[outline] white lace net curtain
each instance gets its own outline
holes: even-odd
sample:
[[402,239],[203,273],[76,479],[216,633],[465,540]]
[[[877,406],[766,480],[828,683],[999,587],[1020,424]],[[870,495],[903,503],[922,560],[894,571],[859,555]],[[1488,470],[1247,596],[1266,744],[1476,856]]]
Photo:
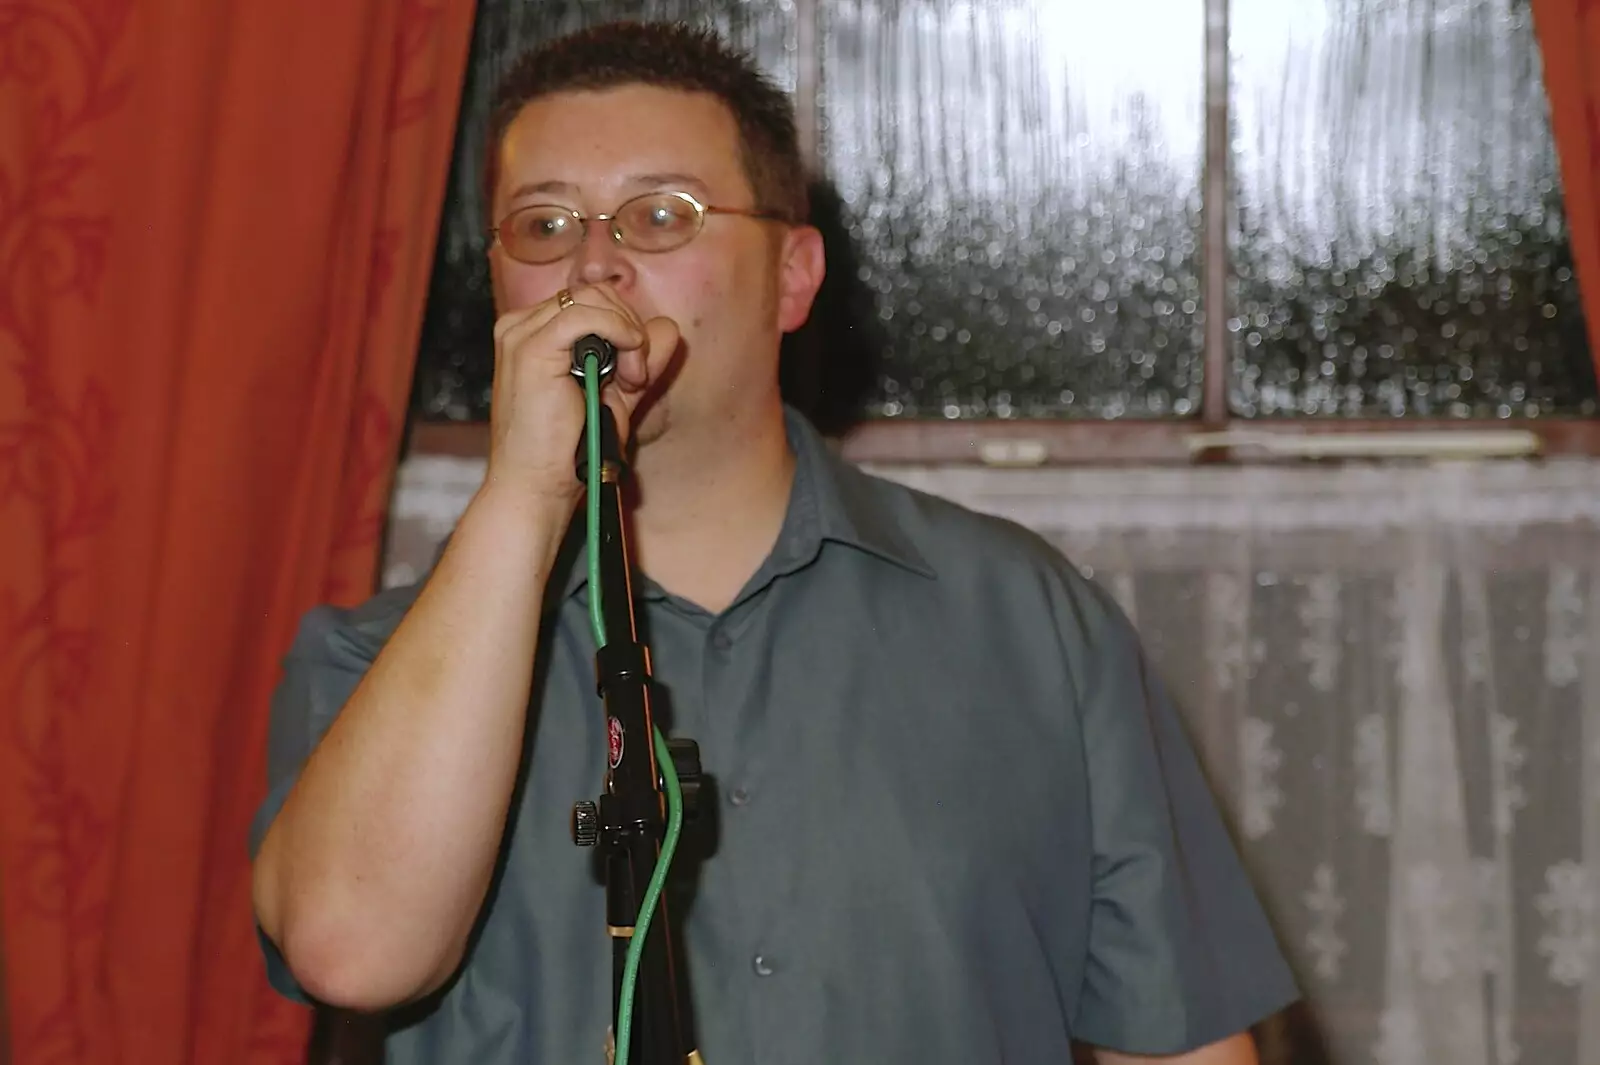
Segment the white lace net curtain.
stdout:
[[[999,471],[894,467],[878,473],[1030,525],[1111,590],[1132,618],[1179,703],[1316,1015],[1328,1058],[1341,1065],[1600,1065],[1600,463],[1586,461],[1332,467]],[[391,523],[385,581],[398,584],[422,572],[482,477],[481,462],[418,456],[403,465]],[[1322,1061],[1305,1037],[1280,1034],[1267,1046],[1267,1061]]]

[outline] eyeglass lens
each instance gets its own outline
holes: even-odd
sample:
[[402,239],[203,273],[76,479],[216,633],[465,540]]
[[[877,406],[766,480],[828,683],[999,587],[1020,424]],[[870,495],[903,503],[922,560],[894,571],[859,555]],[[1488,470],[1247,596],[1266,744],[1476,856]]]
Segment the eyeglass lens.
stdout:
[[[627,247],[646,252],[670,250],[687,242],[699,231],[701,214],[690,200],[672,193],[654,193],[628,200],[608,222],[614,237]],[[552,205],[535,205],[513,212],[500,227],[499,238],[507,253],[519,260],[537,263],[550,262],[568,255],[584,239],[584,223],[571,209]]]

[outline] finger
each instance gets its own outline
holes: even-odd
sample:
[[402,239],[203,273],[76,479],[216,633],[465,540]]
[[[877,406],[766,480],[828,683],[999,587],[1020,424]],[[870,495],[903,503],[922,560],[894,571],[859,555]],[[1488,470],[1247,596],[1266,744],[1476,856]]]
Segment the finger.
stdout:
[[[558,293],[532,306],[511,311],[498,318],[494,327],[494,340],[503,349],[514,347],[523,339],[539,331],[565,309],[562,305],[563,293]],[[589,285],[576,290],[564,290],[571,306],[581,303],[614,310],[642,331],[643,327],[637,316],[617,295],[611,285]]]
[[617,411],[619,420],[630,425],[636,410],[653,391],[657,391],[672,361],[676,357],[681,341],[679,329],[673,320],[659,316],[646,324],[650,339],[644,352],[643,384],[635,387],[619,379],[615,387],[607,389],[607,397]]
[[501,316],[495,323],[494,332],[497,359],[501,353],[515,349],[528,337],[535,334],[551,321],[562,309],[560,302],[561,296],[557,294],[530,307],[517,309]]
[[642,345],[636,346],[617,345],[617,359],[613,380],[618,386],[626,388],[643,388],[649,380],[646,373],[645,352],[648,347],[648,340],[643,319],[610,283],[597,283],[586,288],[586,293],[612,307],[636,327],[645,341]]
[[663,375],[677,350],[680,340],[678,325],[671,318],[657,317],[644,325],[646,341],[642,349],[619,354],[617,385],[627,392],[642,392]]
[[521,330],[532,323],[536,329],[538,323],[548,320],[555,305],[553,299],[527,308],[521,308],[506,313],[497,318],[493,330],[494,341],[498,347],[503,347],[508,336],[515,330]]
[[614,376],[616,386],[626,391],[635,391],[643,389],[648,384],[647,359],[648,341],[644,346],[619,351]]
[[612,307],[638,329],[644,343],[637,345],[616,344],[617,356],[615,367],[608,384],[626,390],[643,390],[650,380],[646,361],[649,343],[643,319],[610,283],[599,282],[573,290],[574,299]]
[[629,397],[630,407],[638,402],[643,393],[647,392],[652,384],[663,376],[675,355],[680,342],[680,334],[677,324],[670,318],[658,317],[645,324],[646,343],[641,351],[627,352],[619,357],[616,383],[619,390]]
[[647,344],[645,323],[634,309],[611,284],[602,282],[588,285],[569,291],[574,301],[591,306],[610,308],[636,328],[640,339],[638,343],[629,343],[608,337],[617,349],[618,362],[627,366],[623,373],[628,373],[638,364],[630,355]]
[[[531,345],[536,344],[555,316],[553,312],[545,312],[530,316],[522,321],[514,324],[507,329],[497,347],[496,356],[497,363],[512,358],[525,361]],[[570,367],[570,358],[565,365]]]
[[681,341],[681,332],[675,320],[664,316],[658,316],[643,324],[643,330],[647,337],[646,356],[647,363],[646,372],[649,380],[656,380],[664,374],[676,354]]
[[586,294],[595,297],[612,307],[642,330],[644,323],[636,311],[611,283],[600,282],[581,287],[573,291],[574,298],[581,300]]
[[568,373],[572,370],[571,353],[577,340],[591,334],[600,336],[619,350],[641,348],[646,342],[646,336],[615,310],[582,304],[574,304],[550,317],[548,321],[524,323],[511,329],[503,346],[506,353],[517,352],[519,358],[533,358],[542,363],[547,361],[552,376]]

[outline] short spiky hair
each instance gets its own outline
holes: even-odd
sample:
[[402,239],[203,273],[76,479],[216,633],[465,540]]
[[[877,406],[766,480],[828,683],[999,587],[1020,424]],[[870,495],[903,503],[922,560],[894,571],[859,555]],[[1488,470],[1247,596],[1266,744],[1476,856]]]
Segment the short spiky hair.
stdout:
[[520,56],[502,81],[494,97],[487,140],[486,203],[492,204],[497,175],[499,150],[507,129],[530,101],[561,92],[600,90],[638,84],[712,95],[727,105],[737,124],[743,168],[757,200],[755,207],[782,215],[789,222],[804,223],[808,215],[806,169],[798,144],[794,106],[788,96],[742,55],[728,47],[714,32],[676,23],[612,22],[554,40]]

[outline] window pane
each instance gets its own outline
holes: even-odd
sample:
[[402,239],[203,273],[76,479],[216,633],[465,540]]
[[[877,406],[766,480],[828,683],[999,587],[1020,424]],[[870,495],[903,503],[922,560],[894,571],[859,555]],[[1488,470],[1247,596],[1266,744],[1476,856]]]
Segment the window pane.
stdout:
[[1558,170],[1537,48],[1526,0],[1231,0],[1233,162],[1236,201],[1232,403],[1239,414],[1495,417],[1595,413],[1595,378],[1565,226]]
[[1200,0],[823,0],[823,152],[860,259],[856,275],[871,292],[884,342],[871,413],[891,417],[1109,417],[1187,414],[1198,409],[1202,342],[1200,212],[1203,129],[1203,7]]
[[509,63],[525,49],[575,29],[617,19],[682,20],[715,26],[734,44],[749,51],[781,87],[793,92],[796,78],[794,4],[718,0],[480,0],[419,355],[413,403],[420,417],[430,420],[487,421],[493,363],[493,307],[486,262],[485,211],[480,192],[485,133],[492,90]]

